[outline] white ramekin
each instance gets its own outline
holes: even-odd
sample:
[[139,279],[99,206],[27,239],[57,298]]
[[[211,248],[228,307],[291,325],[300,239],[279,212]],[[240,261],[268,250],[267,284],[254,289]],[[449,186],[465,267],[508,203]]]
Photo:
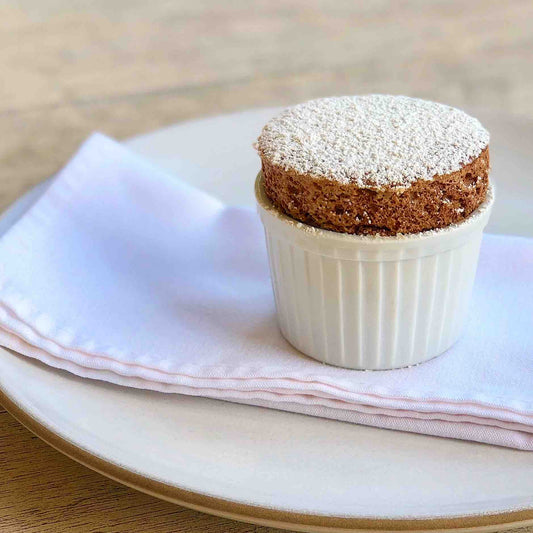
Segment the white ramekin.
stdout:
[[324,363],[354,369],[392,369],[421,363],[446,351],[458,338],[464,324],[476,270],[483,229],[487,223],[494,199],[493,189],[489,190],[486,201],[462,223],[439,230],[393,237],[359,236],[328,231],[301,223],[284,214],[274,206],[264,193],[261,172],[257,177],[255,190],[259,213],[265,229],[272,281],[278,319],[282,334],[298,350]]

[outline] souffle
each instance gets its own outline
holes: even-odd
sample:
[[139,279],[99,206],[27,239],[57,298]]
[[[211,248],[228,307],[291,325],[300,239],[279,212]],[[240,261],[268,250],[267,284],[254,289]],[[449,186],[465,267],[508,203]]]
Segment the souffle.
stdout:
[[364,95],[317,99],[287,109],[266,124],[255,145],[261,159],[264,191],[275,206],[294,219],[315,227],[348,234],[389,236],[417,233],[461,223],[485,201],[489,184],[489,134],[479,121],[462,111],[446,105],[404,96]]
[[282,335],[301,352],[324,363],[352,369],[383,370],[417,365],[447,351],[458,339],[466,322],[482,237],[494,200],[494,191],[489,181],[489,134],[476,118],[446,105],[403,96],[367,95],[318,99],[289,108],[265,124],[256,145],[263,166],[255,181],[257,208],[264,226],[278,321]]

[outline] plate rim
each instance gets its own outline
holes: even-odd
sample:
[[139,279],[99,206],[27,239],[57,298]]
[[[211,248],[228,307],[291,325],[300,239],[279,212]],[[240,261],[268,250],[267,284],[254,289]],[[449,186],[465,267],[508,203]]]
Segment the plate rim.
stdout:
[[[187,508],[210,514],[243,522],[298,531],[339,533],[346,532],[439,531],[443,532],[464,531],[500,531],[533,525],[533,502],[524,508],[491,513],[477,513],[444,517],[406,518],[390,518],[343,516],[298,512],[273,508],[226,499],[179,487],[130,470],[87,450],[54,431],[31,414],[0,384],[0,403],[7,412],[31,432],[52,447],[77,462],[113,480],[136,490]],[[257,111],[264,111],[266,108],[255,108],[237,112],[198,118],[176,124],[127,139],[123,142],[136,140],[182,125]],[[20,197],[0,215],[4,216],[18,201],[43,185],[39,184]]]
[[499,513],[466,515],[453,517],[418,518],[371,518],[335,516],[287,511],[233,501],[181,488],[138,474],[85,450],[69,440],[55,433],[27,412],[0,387],[0,403],[8,413],[33,434],[64,455],[88,468],[117,482],[144,493],[187,508],[221,517],[264,526],[300,531],[330,533],[353,532],[381,532],[404,531],[408,532],[439,531],[493,531],[497,527],[497,531],[533,525],[533,507]]

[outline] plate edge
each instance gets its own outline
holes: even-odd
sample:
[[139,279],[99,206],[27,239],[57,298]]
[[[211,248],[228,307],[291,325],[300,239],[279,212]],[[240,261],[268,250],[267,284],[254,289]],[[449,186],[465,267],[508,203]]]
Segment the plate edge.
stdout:
[[84,450],[72,442],[58,435],[25,411],[0,387],[0,403],[6,411],[31,432],[58,451],[84,466],[120,483],[150,495],[191,509],[226,518],[260,525],[301,531],[329,533],[352,532],[377,532],[408,531],[412,532],[433,531],[490,531],[495,527],[508,529],[533,525],[533,508],[490,514],[437,518],[382,519],[378,518],[362,518],[308,514],[274,509],[227,500],[190,491],[142,476]]

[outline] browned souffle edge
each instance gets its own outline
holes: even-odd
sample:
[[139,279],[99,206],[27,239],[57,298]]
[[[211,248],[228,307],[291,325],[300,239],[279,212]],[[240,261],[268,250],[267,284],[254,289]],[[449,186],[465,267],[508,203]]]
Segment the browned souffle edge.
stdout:
[[313,226],[342,233],[393,236],[399,234],[410,234],[444,227],[461,222],[484,202],[489,184],[489,146],[477,157],[458,171],[449,174],[437,175],[431,180],[419,180],[406,188],[383,187],[379,189],[361,188],[351,182],[347,184],[324,178],[318,178],[284,169],[269,162],[266,158],[261,158],[265,192],[274,205],[293,218]]

